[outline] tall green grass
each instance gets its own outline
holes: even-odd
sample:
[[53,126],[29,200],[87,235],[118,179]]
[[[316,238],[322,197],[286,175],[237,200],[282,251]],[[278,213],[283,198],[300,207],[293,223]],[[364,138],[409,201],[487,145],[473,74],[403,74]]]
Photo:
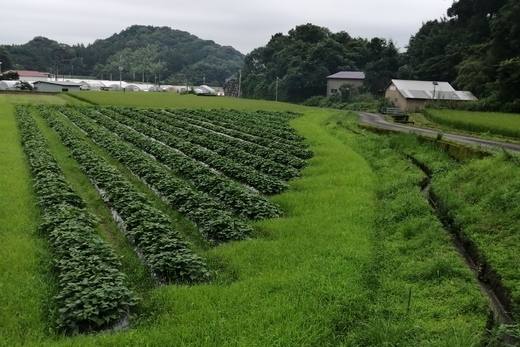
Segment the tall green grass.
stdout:
[[0,346],[13,346],[31,342],[43,341],[49,334],[46,318],[48,312],[46,307],[54,291],[50,274],[51,257],[45,243],[39,236],[37,230],[40,221],[36,200],[32,186],[32,180],[20,142],[20,136],[15,119],[13,107],[0,100],[0,222]]
[[439,110],[429,109],[425,111],[426,118],[433,122],[461,130],[480,133],[489,133],[494,135],[498,135],[516,138],[520,138],[520,114],[494,113],[451,110]]
[[442,200],[450,214],[454,219],[456,226],[460,227],[464,238],[469,240],[475,244],[483,259],[488,262],[497,273],[505,287],[509,290],[516,318],[520,317],[520,273],[518,269],[518,256],[520,252],[520,179],[520,164],[504,154],[472,162],[455,170],[445,173],[434,180],[433,185],[434,191]]
[[[431,147],[421,146],[417,140],[409,135],[383,136],[367,133],[361,136],[347,133],[346,128],[358,132],[352,117],[339,117],[330,125],[332,134],[354,147],[371,165],[377,178],[375,190],[377,202],[372,238],[373,253],[370,263],[365,270],[365,279],[371,290],[371,301],[366,310],[370,313],[355,326],[347,326],[352,336],[347,336],[347,345],[372,346],[458,346],[477,346],[483,341],[488,311],[483,297],[479,291],[474,277],[450,243],[450,237],[434,214],[419,187],[426,175],[403,154],[404,150],[430,164],[434,163],[435,172],[450,168],[449,159]],[[456,341],[466,341],[463,345]]]

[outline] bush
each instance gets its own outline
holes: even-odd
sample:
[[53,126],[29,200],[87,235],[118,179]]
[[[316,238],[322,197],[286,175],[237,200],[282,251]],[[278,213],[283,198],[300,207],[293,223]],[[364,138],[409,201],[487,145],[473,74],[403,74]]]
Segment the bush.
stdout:
[[313,107],[317,107],[322,103],[324,99],[327,99],[327,97],[319,95],[317,95],[310,98],[303,102],[303,105]]
[[19,90],[26,91],[32,91],[33,89],[32,85],[29,83],[25,81],[20,81],[15,84],[15,88]]

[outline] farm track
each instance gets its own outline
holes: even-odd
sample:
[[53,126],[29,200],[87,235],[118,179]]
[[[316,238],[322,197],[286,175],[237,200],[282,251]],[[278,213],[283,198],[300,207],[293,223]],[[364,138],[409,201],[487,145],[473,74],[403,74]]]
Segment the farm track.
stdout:
[[[396,131],[409,133],[410,132],[420,135],[431,137],[436,137],[439,133],[438,131],[408,126],[389,122],[385,120],[383,116],[376,113],[358,112],[358,121],[380,128]],[[444,139],[469,145],[481,146],[487,148],[493,149],[502,148],[516,152],[520,152],[520,144],[509,143],[461,135],[449,133],[442,133],[443,140]]]

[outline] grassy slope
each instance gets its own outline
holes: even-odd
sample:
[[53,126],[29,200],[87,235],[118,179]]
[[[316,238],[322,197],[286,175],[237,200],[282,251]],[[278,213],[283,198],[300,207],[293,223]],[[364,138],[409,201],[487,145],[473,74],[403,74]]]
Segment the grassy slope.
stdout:
[[435,180],[433,186],[434,190],[443,200],[455,221],[456,225],[461,228],[463,237],[473,242],[483,257],[499,275],[504,285],[511,293],[511,298],[516,318],[520,317],[520,273],[518,269],[518,255],[520,251],[520,230],[519,226],[520,214],[520,184],[518,179],[520,171],[519,162],[502,155],[471,162],[465,166],[441,176]]
[[50,261],[50,256],[45,247],[44,242],[37,236],[37,229],[39,222],[39,213],[34,195],[30,173],[26,163],[27,159],[20,145],[20,136],[15,119],[13,106],[6,102],[6,98],[0,96],[0,190],[1,194],[0,205],[0,237],[2,245],[0,249],[0,345],[13,345],[28,340],[33,341],[39,341],[45,337],[47,333],[44,322],[46,314],[44,305],[51,293],[51,287],[49,283],[48,268],[42,263]]

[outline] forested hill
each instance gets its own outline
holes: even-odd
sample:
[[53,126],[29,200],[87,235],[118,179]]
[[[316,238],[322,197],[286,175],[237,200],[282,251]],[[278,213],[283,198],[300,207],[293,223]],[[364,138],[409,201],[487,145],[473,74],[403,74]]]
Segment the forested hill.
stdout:
[[204,40],[186,32],[165,27],[144,26],[134,25],[106,39],[99,39],[87,46],[81,44],[69,46],[44,37],[36,37],[24,45],[8,45],[0,46],[0,57],[3,61],[2,69],[25,69],[56,73],[56,68],[61,75],[91,76],[97,78],[109,79],[111,73],[114,79],[119,79],[119,67],[122,67],[123,79],[129,81],[143,81],[154,82],[160,78],[161,83],[184,84],[187,77],[190,84],[224,85],[225,79],[236,73],[243,64],[244,55],[230,46],[221,46],[210,40]]

